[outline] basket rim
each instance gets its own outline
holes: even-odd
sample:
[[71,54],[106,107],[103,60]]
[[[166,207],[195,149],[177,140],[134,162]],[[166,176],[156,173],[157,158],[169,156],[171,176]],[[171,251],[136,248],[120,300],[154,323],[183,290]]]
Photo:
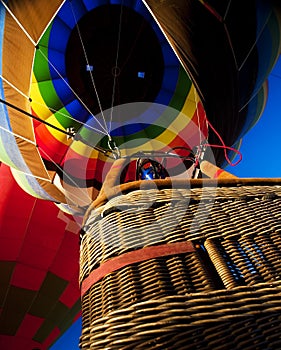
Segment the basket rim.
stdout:
[[101,191],[97,198],[92,202],[86,211],[84,218],[88,217],[88,214],[92,209],[97,208],[103,205],[111,199],[117,196],[126,194],[136,190],[143,189],[143,190],[157,187],[158,190],[164,189],[177,188],[188,188],[215,187],[228,187],[251,186],[256,186],[281,185],[281,178],[223,178],[213,179],[209,178],[191,179],[175,179],[165,178],[167,179],[145,180],[139,180],[113,186],[105,191],[107,192]]

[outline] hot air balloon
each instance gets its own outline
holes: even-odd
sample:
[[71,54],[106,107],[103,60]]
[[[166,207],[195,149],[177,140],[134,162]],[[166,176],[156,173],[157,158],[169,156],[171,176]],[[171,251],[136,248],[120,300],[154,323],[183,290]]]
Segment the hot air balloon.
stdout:
[[[267,77],[279,56],[280,50],[280,4],[276,1],[250,1],[246,5],[240,1],[233,2],[198,1],[179,1],[173,2],[165,1],[160,3],[153,0],[145,0],[145,2],[162,29],[178,57],[195,84],[209,120],[223,137],[227,145],[233,145],[256,123],[264,108],[267,95]],[[218,166],[225,164],[224,152],[214,149]],[[210,143],[219,143],[216,133],[210,133],[209,138]]]
[[[12,2],[2,6],[2,18],[6,26],[16,27],[22,37],[16,40],[20,45],[15,56],[11,53],[16,34],[13,30],[13,38],[5,38],[9,31],[3,31],[2,80],[3,86],[2,97],[5,102],[2,106],[5,117],[1,130],[3,143],[8,142],[16,137],[15,151],[2,157],[11,167],[17,182],[31,194],[73,207],[76,212],[82,211],[97,194],[117,148],[125,154],[141,151],[169,151],[175,147],[188,149],[200,143],[197,123],[202,123],[200,139],[206,131],[205,113],[193,85],[161,31],[141,1],[130,1],[109,3],[99,2],[67,1],[60,7],[60,3],[45,6],[44,2],[35,6],[16,5]],[[17,57],[25,74],[13,74],[14,66],[9,57]],[[33,16],[38,26],[29,33],[28,26]],[[19,150],[17,143],[29,148],[27,152]],[[13,96],[9,99],[4,92],[7,88]],[[93,31],[87,30],[92,23],[96,23]],[[16,121],[14,127],[10,121],[13,114]],[[21,156],[28,153],[28,162]],[[24,123],[17,123],[23,117]],[[14,130],[20,126],[22,130]],[[188,141],[186,135],[188,129]]]
[[0,168],[1,195],[0,208],[0,243],[1,286],[0,347],[4,349],[47,349],[72,323],[81,314],[80,297],[78,281],[79,269],[79,226],[72,217],[62,212],[52,203],[48,201],[43,201],[29,195],[18,186],[6,165],[2,164]]
[[[2,161],[10,165],[17,181],[26,191],[38,197],[53,201],[82,214],[92,199],[96,197],[117,150],[123,156],[141,151],[169,151],[199,147],[208,139],[209,144],[219,144],[218,148],[213,148],[219,166],[226,161],[215,129],[228,147],[236,144],[260,116],[266,100],[267,91],[265,80],[278,55],[280,31],[278,19],[270,4],[255,2],[243,9],[239,18],[239,33],[232,21],[240,10],[240,4],[215,6],[206,2],[175,2],[158,7],[158,3],[137,1],[57,1],[47,4],[42,0],[33,5],[13,1],[2,2],[1,15],[3,24],[2,39],[2,107],[3,116],[1,124]],[[240,35],[244,37],[240,46]]]
[[136,179],[135,161],[140,158],[159,160],[171,176],[181,176],[187,172],[186,163],[193,169],[187,174],[194,177],[199,162],[205,157],[210,158],[222,167],[235,155],[241,138],[259,118],[266,102],[267,90],[266,79],[280,52],[280,12],[277,2],[254,0],[247,2],[181,1],[99,0],[35,1],[1,1],[0,11],[1,25],[1,79],[0,160],[9,166],[17,183],[32,196],[52,202],[67,214],[82,218],[90,204],[97,198],[106,177],[120,158],[126,160],[122,182],[129,182]]

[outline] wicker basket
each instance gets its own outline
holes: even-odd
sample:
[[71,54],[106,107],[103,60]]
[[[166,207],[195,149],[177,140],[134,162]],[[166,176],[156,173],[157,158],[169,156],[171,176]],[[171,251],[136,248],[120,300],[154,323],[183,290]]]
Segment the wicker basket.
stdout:
[[80,349],[254,349],[281,349],[281,182],[270,180],[264,181],[252,180],[220,181],[216,187],[212,181],[192,181],[189,188],[180,182],[176,188],[155,187],[142,189],[133,184],[110,198],[90,208],[84,223],[84,232],[81,243],[80,275],[83,321]]

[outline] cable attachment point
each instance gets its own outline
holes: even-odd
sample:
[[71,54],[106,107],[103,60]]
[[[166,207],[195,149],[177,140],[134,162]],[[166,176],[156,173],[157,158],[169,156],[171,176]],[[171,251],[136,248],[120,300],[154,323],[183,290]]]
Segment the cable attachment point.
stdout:
[[75,127],[69,127],[66,129],[67,135],[67,140],[72,139],[73,141],[76,134],[76,132],[74,128]]
[[192,176],[192,178],[198,178],[200,171],[200,163],[204,158],[206,150],[206,148],[207,148],[205,143],[201,143],[198,147],[197,145],[197,150],[195,156],[194,170]]
[[111,151],[113,156],[115,159],[119,159],[121,156],[120,151],[115,142],[112,138],[109,138],[108,142],[108,146]]
[[205,154],[207,147],[206,143],[201,143],[200,146],[197,147],[197,151],[195,156],[197,160],[198,159],[200,161],[204,159]]

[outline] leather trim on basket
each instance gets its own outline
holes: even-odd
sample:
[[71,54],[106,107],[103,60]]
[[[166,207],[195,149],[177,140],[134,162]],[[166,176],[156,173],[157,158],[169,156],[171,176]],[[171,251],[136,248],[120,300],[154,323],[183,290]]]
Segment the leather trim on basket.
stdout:
[[165,256],[190,252],[195,252],[195,247],[191,241],[185,241],[183,242],[178,242],[155,246],[150,246],[135,250],[115,257],[107,261],[102,264],[97,268],[91,272],[89,276],[82,281],[81,288],[81,298],[89,290],[91,286],[100,280],[106,275],[112,272],[120,269],[131,264],[155,258]]

